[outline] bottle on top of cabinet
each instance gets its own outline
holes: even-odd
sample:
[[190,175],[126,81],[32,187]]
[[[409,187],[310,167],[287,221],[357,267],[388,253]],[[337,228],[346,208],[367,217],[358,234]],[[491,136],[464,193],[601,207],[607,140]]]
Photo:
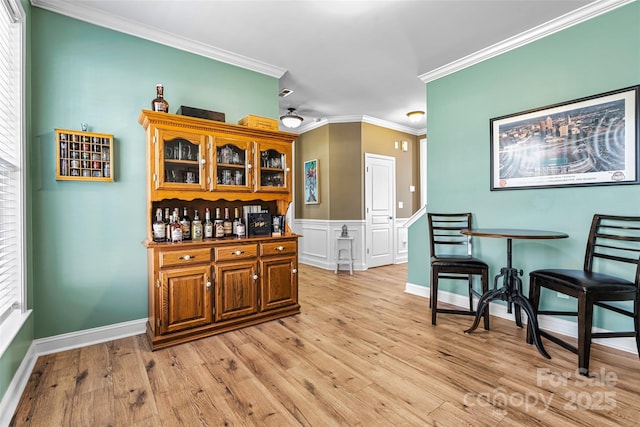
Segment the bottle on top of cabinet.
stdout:
[[151,107],[152,111],[163,112],[168,113],[169,108],[169,104],[164,98],[164,88],[162,84],[157,84],[156,87],[157,95],[155,99],[151,103]]

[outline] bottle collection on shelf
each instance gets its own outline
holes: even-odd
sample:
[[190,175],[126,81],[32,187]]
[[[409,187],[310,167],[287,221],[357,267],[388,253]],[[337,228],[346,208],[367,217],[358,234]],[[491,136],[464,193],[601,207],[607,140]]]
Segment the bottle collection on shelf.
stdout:
[[196,241],[234,237],[243,238],[247,236],[247,228],[238,208],[234,208],[234,217],[230,218],[230,208],[224,207],[224,218],[221,213],[223,209],[215,207],[215,217],[212,221],[210,208],[205,208],[204,223],[200,218],[199,211],[195,208],[193,221],[189,215],[189,209],[185,206],[181,217],[179,213],[179,208],[174,208],[172,213],[169,207],[165,207],[163,217],[163,208],[157,208],[155,214],[155,220],[152,224],[152,236],[154,242],[171,242]]

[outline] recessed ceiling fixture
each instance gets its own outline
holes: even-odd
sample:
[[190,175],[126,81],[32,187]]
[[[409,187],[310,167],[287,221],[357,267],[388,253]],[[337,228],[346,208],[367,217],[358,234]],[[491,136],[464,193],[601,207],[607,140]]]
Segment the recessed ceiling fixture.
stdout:
[[408,119],[409,118],[411,122],[416,123],[420,121],[425,116],[425,112],[423,111],[412,111],[408,113],[407,114]]
[[283,98],[293,93],[293,90],[285,88],[283,88],[279,93],[279,97],[283,97]]
[[284,115],[279,118],[285,127],[292,128],[297,128],[301,124],[304,119],[295,112],[295,108],[288,108],[288,112]]

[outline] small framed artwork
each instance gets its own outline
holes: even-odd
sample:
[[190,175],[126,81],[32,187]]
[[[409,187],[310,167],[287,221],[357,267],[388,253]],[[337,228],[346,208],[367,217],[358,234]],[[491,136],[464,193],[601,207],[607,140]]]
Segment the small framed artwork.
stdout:
[[304,163],[304,204],[319,204],[318,159],[306,161]]
[[640,178],[638,170],[640,141],[638,126],[640,120],[639,95],[640,85],[496,118],[490,120],[491,148],[491,190],[500,190],[628,184],[640,184]]

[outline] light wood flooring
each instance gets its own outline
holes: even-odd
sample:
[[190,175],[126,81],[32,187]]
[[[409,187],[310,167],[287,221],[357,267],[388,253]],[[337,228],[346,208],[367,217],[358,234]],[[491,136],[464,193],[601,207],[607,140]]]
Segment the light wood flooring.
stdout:
[[11,424],[17,426],[301,426],[524,426],[535,425],[562,426],[636,426],[640,419],[640,362],[635,355],[595,345],[591,362],[592,378],[576,377],[577,356],[545,340],[545,346],[553,358],[546,361],[533,346],[525,344],[525,333],[512,322],[492,316],[490,330],[464,334],[472,319],[466,316],[438,315],[438,326],[432,327],[427,299],[404,293],[407,265],[380,267],[350,275],[299,265],[299,298],[303,312],[299,315],[153,352],[142,335],[39,357]]

